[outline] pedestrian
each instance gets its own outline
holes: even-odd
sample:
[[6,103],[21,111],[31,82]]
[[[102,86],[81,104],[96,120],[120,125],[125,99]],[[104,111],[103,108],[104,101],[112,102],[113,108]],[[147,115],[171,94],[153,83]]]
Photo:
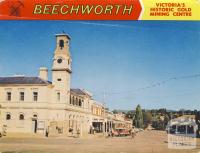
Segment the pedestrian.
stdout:
[[95,129],[93,125],[92,128],[92,133],[94,134]]
[[109,132],[109,137],[112,137],[112,129],[110,129]]
[[135,136],[135,131],[133,127],[131,130],[131,138],[134,138]]
[[90,126],[90,134],[92,134],[92,126]]
[[114,129],[112,129],[111,132],[111,136],[114,137]]
[[45,134],[46,137],[48,137],[49,133],[49,127],[47,127]]

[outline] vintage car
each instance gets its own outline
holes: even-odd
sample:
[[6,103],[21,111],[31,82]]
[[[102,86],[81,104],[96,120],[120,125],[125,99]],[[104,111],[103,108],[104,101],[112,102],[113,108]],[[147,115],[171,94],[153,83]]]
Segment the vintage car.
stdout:
[[128,130],[122,129],[116,129],[114,132],[114,136],[126,136],[130,135],[130,132]]

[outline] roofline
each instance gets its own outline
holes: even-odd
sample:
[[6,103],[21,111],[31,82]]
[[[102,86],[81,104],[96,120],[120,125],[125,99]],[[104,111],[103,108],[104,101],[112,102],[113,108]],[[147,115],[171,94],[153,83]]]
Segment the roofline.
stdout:
[[85,95],[77,94],[77,93],[70,91],[70,94],[84,98],[85,97],[87,96]]
[[104,104],[100,102],[95,102],[97,101],[93,100],[93,104],[100,105],[98,106],[104,107]]
[[[32,76],[10,76],[6,77],[7,78],[17,78],[15,77],[20,78],[18,77],[25,78],[38,78],[45,82],[46,83],[38,83],[34,84],[30,83],[31,84],[27,83],[23,84],[24,83],[18,84],[20,83],[14,84],[16,83],[4,83],[6,84],[2,83],[2,85],[0,82],[0,86],[3,85],[50,85],[53,83],[51,81],[47,80],[45,80],[37,76],[36,77]],[[5,77],[0,76],[0,78],[5,78]]]
[[[81,96],[92,98],[93,97],[84,91],[83,90],[84,89],[76,88],[70,88],[70,92],[75,94]],[[79,94],[72,90],[81,90],[81,92],[85,93],[84,94],[83,96],[83,94]]]
[[63,33],[59,33],[61,34],[55,34],[56,37],[61,36],[66,36],[70,41],[71,39],[71,37],[67,34]]

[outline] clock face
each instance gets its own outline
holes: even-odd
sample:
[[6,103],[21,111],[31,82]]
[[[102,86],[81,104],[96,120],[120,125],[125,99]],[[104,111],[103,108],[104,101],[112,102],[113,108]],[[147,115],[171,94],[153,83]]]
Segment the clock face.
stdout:
[[62,63],[62,59],[60,57],[57,61],[57,63],[60,63],[58,64]]

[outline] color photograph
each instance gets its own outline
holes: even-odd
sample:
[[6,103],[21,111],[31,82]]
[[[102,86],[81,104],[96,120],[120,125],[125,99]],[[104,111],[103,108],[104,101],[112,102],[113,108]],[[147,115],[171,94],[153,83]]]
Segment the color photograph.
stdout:
[[200,22],[186,21],[86,21],[82,20],[78,21],[51,20],[33,21],[5,20],[0,22],[0,153],[200,153],[200,26]]

